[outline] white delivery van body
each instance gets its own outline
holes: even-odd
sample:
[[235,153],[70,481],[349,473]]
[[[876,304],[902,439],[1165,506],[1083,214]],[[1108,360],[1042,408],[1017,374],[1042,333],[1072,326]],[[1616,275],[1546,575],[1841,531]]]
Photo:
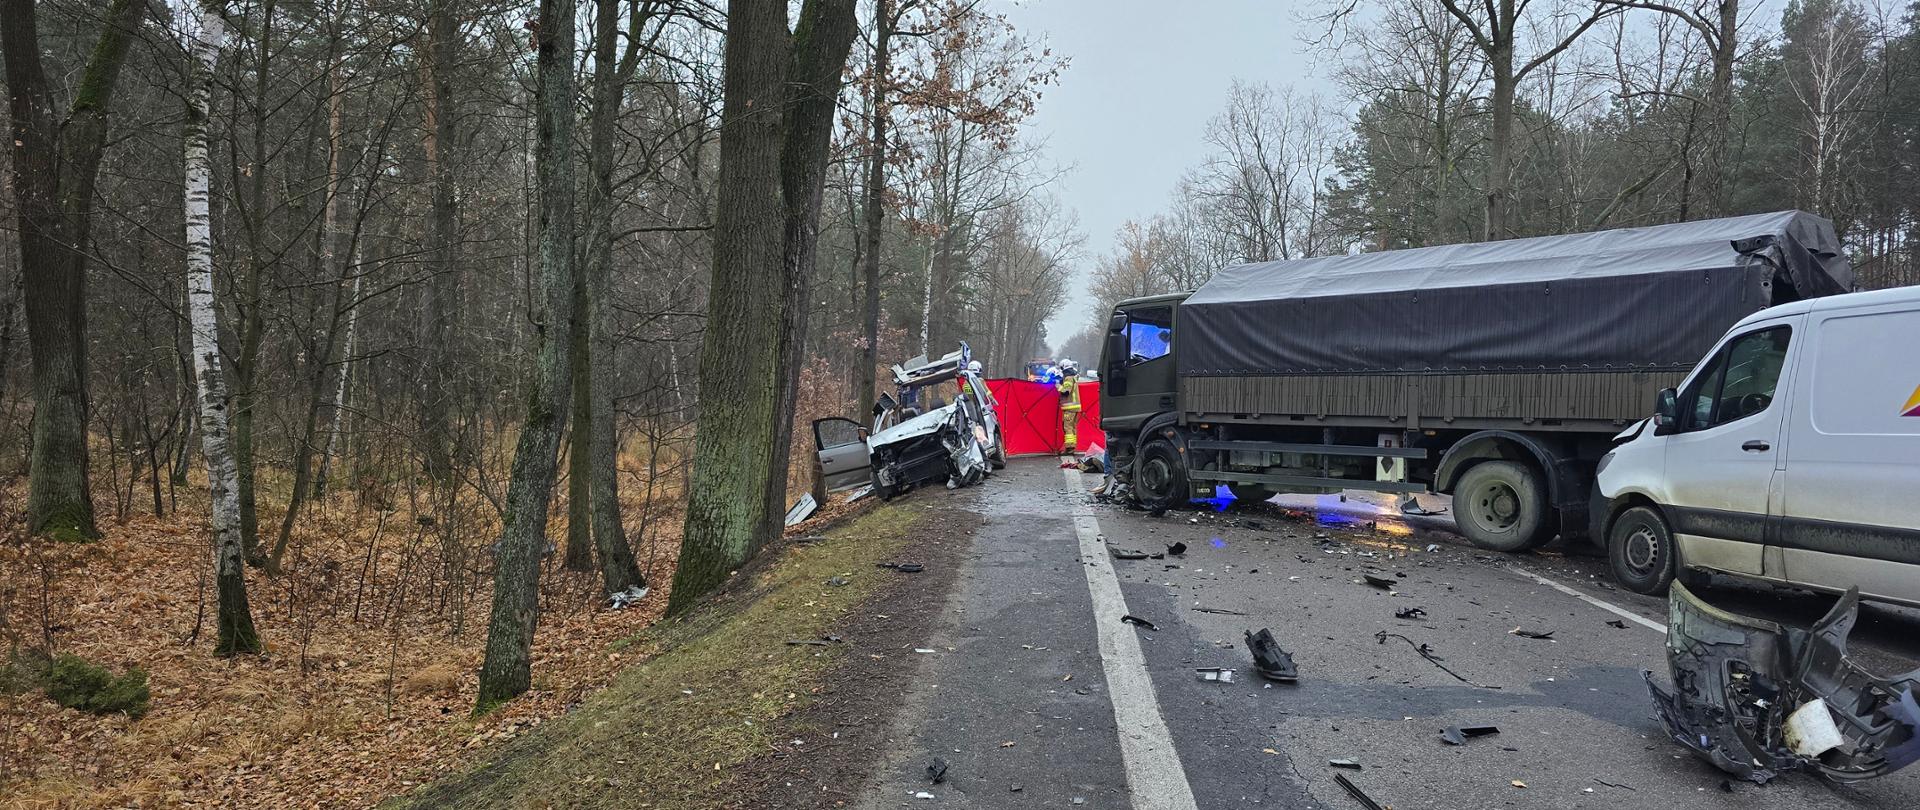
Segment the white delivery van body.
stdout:
[[1662,390],[1655,416],[1622,434],[1626,439],[1600,462],[1592,513],[1596,538],[1604,539],[1616,579],[1636,592],[1661,592],[1674,577],[1709,571],[1830,592],[1857,586],[1867,598],[1920,606],[1920,286],[1809,299],[1761,310],[1734,326],[1677,389]]

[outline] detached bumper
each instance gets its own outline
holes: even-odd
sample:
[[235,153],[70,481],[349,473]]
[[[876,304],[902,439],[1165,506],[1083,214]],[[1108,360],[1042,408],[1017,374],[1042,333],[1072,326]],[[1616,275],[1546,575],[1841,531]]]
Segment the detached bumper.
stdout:
[[1649,689],[1672,738],[1730,774],[1761,784],[1788,770],[1813,769],[1834,780],[1853,781],[1883,776],[1920,759],[1920,708],[1914,694],[1920,690],[1920,670],[1886,679],[1869,673],[1846,656],[1846,639],[1857,617],[1858,591],[1851,590],[1810,630],[1732,614],[1703,603],[1678,582],[1671,586],[1667,649],[1674,691],[1663,690],[1646,672]]

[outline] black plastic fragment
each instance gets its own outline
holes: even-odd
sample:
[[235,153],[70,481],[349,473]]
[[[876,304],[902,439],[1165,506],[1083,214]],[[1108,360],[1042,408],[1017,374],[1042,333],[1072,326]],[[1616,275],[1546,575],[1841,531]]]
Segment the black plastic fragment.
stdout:
[[1177,541],[1168,545],[1165,554],[1175,556],[1183,555],[1187,550],[1187,545],[1183,542]]
[[1298,680],[1297,667],[1293,661],[1290,654],[1278,645],[1269,629],[1264,628],[1257,633],[1246,631],[1245,638],[1249,650],[1253,656],[1256,670],[1261,676],[1274,681],[1285,683],[1292,683]]
[[1112,557],[1119,560],[1147,560],[1149,555],[1144,552],[1114,548],[1109,550]]
[[1473,725],[1471,726],[1451,726],[1441,730],[1441,737],[1447,743],[1453,745],[1464,745],[1468,738],[1490,735],[1499,733],[1499,729],[1495,726],[1489,725]]
[[1396,610],[1395,614],[1396,618],[1420,620],[1427,618],[1426,612],[1422,608],[1417,607],[1409,607]]
[[1624,621],[1616,619],[1607,621],[1606,624],[1617,629],[1626,629],[1626,625]]
[[1329,760],[1329,766],[1337,768],[1356,770],[1363,769],[1360,763],[1352,759],[1341,758]]
[[1121,622],[1137,625],[1149,631],[1157,631],[1157,627],[1154,623],[1139,617],[1130,614],[1122,616]]
[[926,768],[926,775],[931,784],[938,784],[944,782],[948,768],[948,764],[942,759],[935,757]]
[[1536,631],[1516,628],[1509,633],[1524,638],[1543,640],[1551,640],[1555,631]]
[[876,567],[891,569],[904,573],[918,573],[924,571],[924,565],[917,563],[909,563],[884,562],[880,563],[876,563]]
[[1363,577],[1367,584],[1380,589],[1387,590],[1393,590],[1398,584],[1397,580],[1389,577],[1364,572]]
[[1365,793],[1348,779],[1345,774],[1335,774],[1335,781],[1350,795],[1370,810],[1386,810],[1382,806]]

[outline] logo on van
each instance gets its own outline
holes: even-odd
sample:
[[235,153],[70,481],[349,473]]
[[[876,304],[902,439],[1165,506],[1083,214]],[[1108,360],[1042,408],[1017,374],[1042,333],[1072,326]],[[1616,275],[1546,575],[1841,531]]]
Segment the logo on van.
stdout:
[[1901,416],[1906,417],[1920,417],[1920,386],[1917,386],[1914,393],[1902,408]]

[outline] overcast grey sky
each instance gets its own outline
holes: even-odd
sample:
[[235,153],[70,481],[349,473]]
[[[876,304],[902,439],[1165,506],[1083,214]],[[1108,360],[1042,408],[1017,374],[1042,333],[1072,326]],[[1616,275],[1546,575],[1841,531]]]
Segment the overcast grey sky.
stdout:
[[1020,30],[1046,37],[1051,48],[1072,58],[1057,87],[1048,88],[1030,124],[1030,136],[1045,141],[1048,159],[1071,170],[1055,184],[1054,193],[1077,216],[1088,243],[1072,283],[1069,303],[1048,324],[1049,340],[1057,345],[1092,318],[1085,283],[1095,257],[1110,250],[1115,232],[1127,220],[1148,218],[1165,206],[1181,174],[1206,156],[1203,134],[1206,122],[1222,108],[1234,78],[1309,91],[1332,89],[1324,71],[1314,71],[1314,59],[1303,44],[1298,16],[1318,3],[1284,0],[1001,0],[1006,14]]

